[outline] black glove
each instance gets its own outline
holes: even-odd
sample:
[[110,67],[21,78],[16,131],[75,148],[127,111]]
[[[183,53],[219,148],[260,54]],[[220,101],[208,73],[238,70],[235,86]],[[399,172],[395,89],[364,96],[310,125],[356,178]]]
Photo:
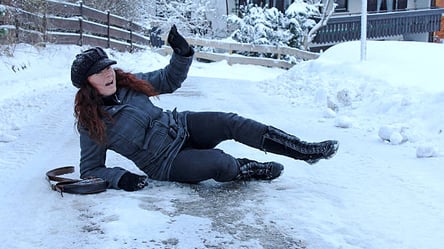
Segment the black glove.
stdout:
[[184,38],[184,37],[179,34],[175,25],[173,25],[170,30],[167,40],[169,44],[172,48],[174,52],[182,56],[189,56],[191,51],[190,45],[188,43]]
[[118,183],[118,187],[126,191],[134,191],[142,189],[146,186],[147,186],[147,182],[146,181],[147,177],[134,174],[130,172],[125,172],[127,173],[123,174]]

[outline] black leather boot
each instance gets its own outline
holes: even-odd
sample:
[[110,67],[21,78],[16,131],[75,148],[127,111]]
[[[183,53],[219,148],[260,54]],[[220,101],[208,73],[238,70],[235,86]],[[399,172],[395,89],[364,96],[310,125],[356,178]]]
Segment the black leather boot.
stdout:
[[284,168],[281,164],[274,162],[265,162],[263,163],[248,159],[243,158],[241,159],[237,159],[239,163],[239,173],[235,180],[271,180],[279,177]]
[[273,127],[269,126],[266,132],[263,136],[262,146],[262,150],[273,153],[290,157],[299,160],[303,160],[310,164],[313,164],[317,162],[321,159],[328,159],[334,156],[337,151],[339,147],[338,141],[334,140],[328,140],[320,142],[314,142],[314,143],[302,141],[297,137],[289,134],[283,131]]

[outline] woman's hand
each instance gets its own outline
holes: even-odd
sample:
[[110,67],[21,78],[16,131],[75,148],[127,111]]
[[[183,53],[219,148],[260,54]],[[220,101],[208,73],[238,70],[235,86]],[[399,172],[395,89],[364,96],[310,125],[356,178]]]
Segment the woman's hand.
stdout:
[[170,30],[167,40],[169,44],[172,48],[174,52],[182,56],[189,56],[191,51],[191,49],[188,43],[183,36],[180,35],[177,31],[177,29],[175,25],[173,25]]
[[118,183],[118,187],[126,191],[136,191],[142,189],[146,186],[148,185],[146,181],[147,177],[134,174],[130,172],[125,172],[127,173],[123,174]]

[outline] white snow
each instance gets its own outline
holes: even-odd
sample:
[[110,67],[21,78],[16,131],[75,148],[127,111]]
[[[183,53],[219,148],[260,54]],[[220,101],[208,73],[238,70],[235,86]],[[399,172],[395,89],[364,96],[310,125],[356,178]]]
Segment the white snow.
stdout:
[[[280,128],[309,141],[336,139],[342,144],[335,158],[311,166],[303,162],[262,152],[231,141],[222,143],[221,148],[237,157],[246,157],[262,161],[274,160],[285,164],[285,173],[273,182],[221,183],[210,181],[195,185],[151,181],[148,188],[133,193],[111,190],[95,195],[80,196],[66,194],[62,197],[50,189],[44,175],[47,170],[66,165],[76,165],[76,172],[70,176],[78,178],[79,140],[74,126],[73,101],[76,90],[70,83],[70,66],[73,58],[82,48],[75,46],[50,45],[45,48],[36,48],[25,45],[9,47],[15,56],[0,55],[0,200],[0,248],[268,248],[351,249],[414,248],[441,249],[443,242],[444,205],[443,128],[444,85],[440,76],[444,51],[443,44],[368,41],[367,61],[360,62],[359,42],[342,43],[324,52],[319,59],[302,63],[288,70],[241,65],[228,65],[224,62],[206,64],[195,61],[183,87],[173,94],[154,99],[155,104],[167,109],[202,111],[208,110],[234,112]],[[155,70],[167,64],[170,59],[147,50],[131,54],[106,50],[118,62],[117,66],[132,72]],[[138,173],[133,163],[109,151],[106,163],[110,166],[120,166]]]

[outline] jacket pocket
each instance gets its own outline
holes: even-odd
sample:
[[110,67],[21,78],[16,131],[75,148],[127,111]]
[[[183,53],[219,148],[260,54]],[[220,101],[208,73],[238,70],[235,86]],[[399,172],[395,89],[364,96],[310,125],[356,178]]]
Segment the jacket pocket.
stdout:
[[169,130],[170,128],[163,123],[159,121],[154,121],[152,126],[146,135],[143,147],[148,153],[152,154],[152,159],[155,160],[159,158],[170,146],[174,138],[170,134]]

